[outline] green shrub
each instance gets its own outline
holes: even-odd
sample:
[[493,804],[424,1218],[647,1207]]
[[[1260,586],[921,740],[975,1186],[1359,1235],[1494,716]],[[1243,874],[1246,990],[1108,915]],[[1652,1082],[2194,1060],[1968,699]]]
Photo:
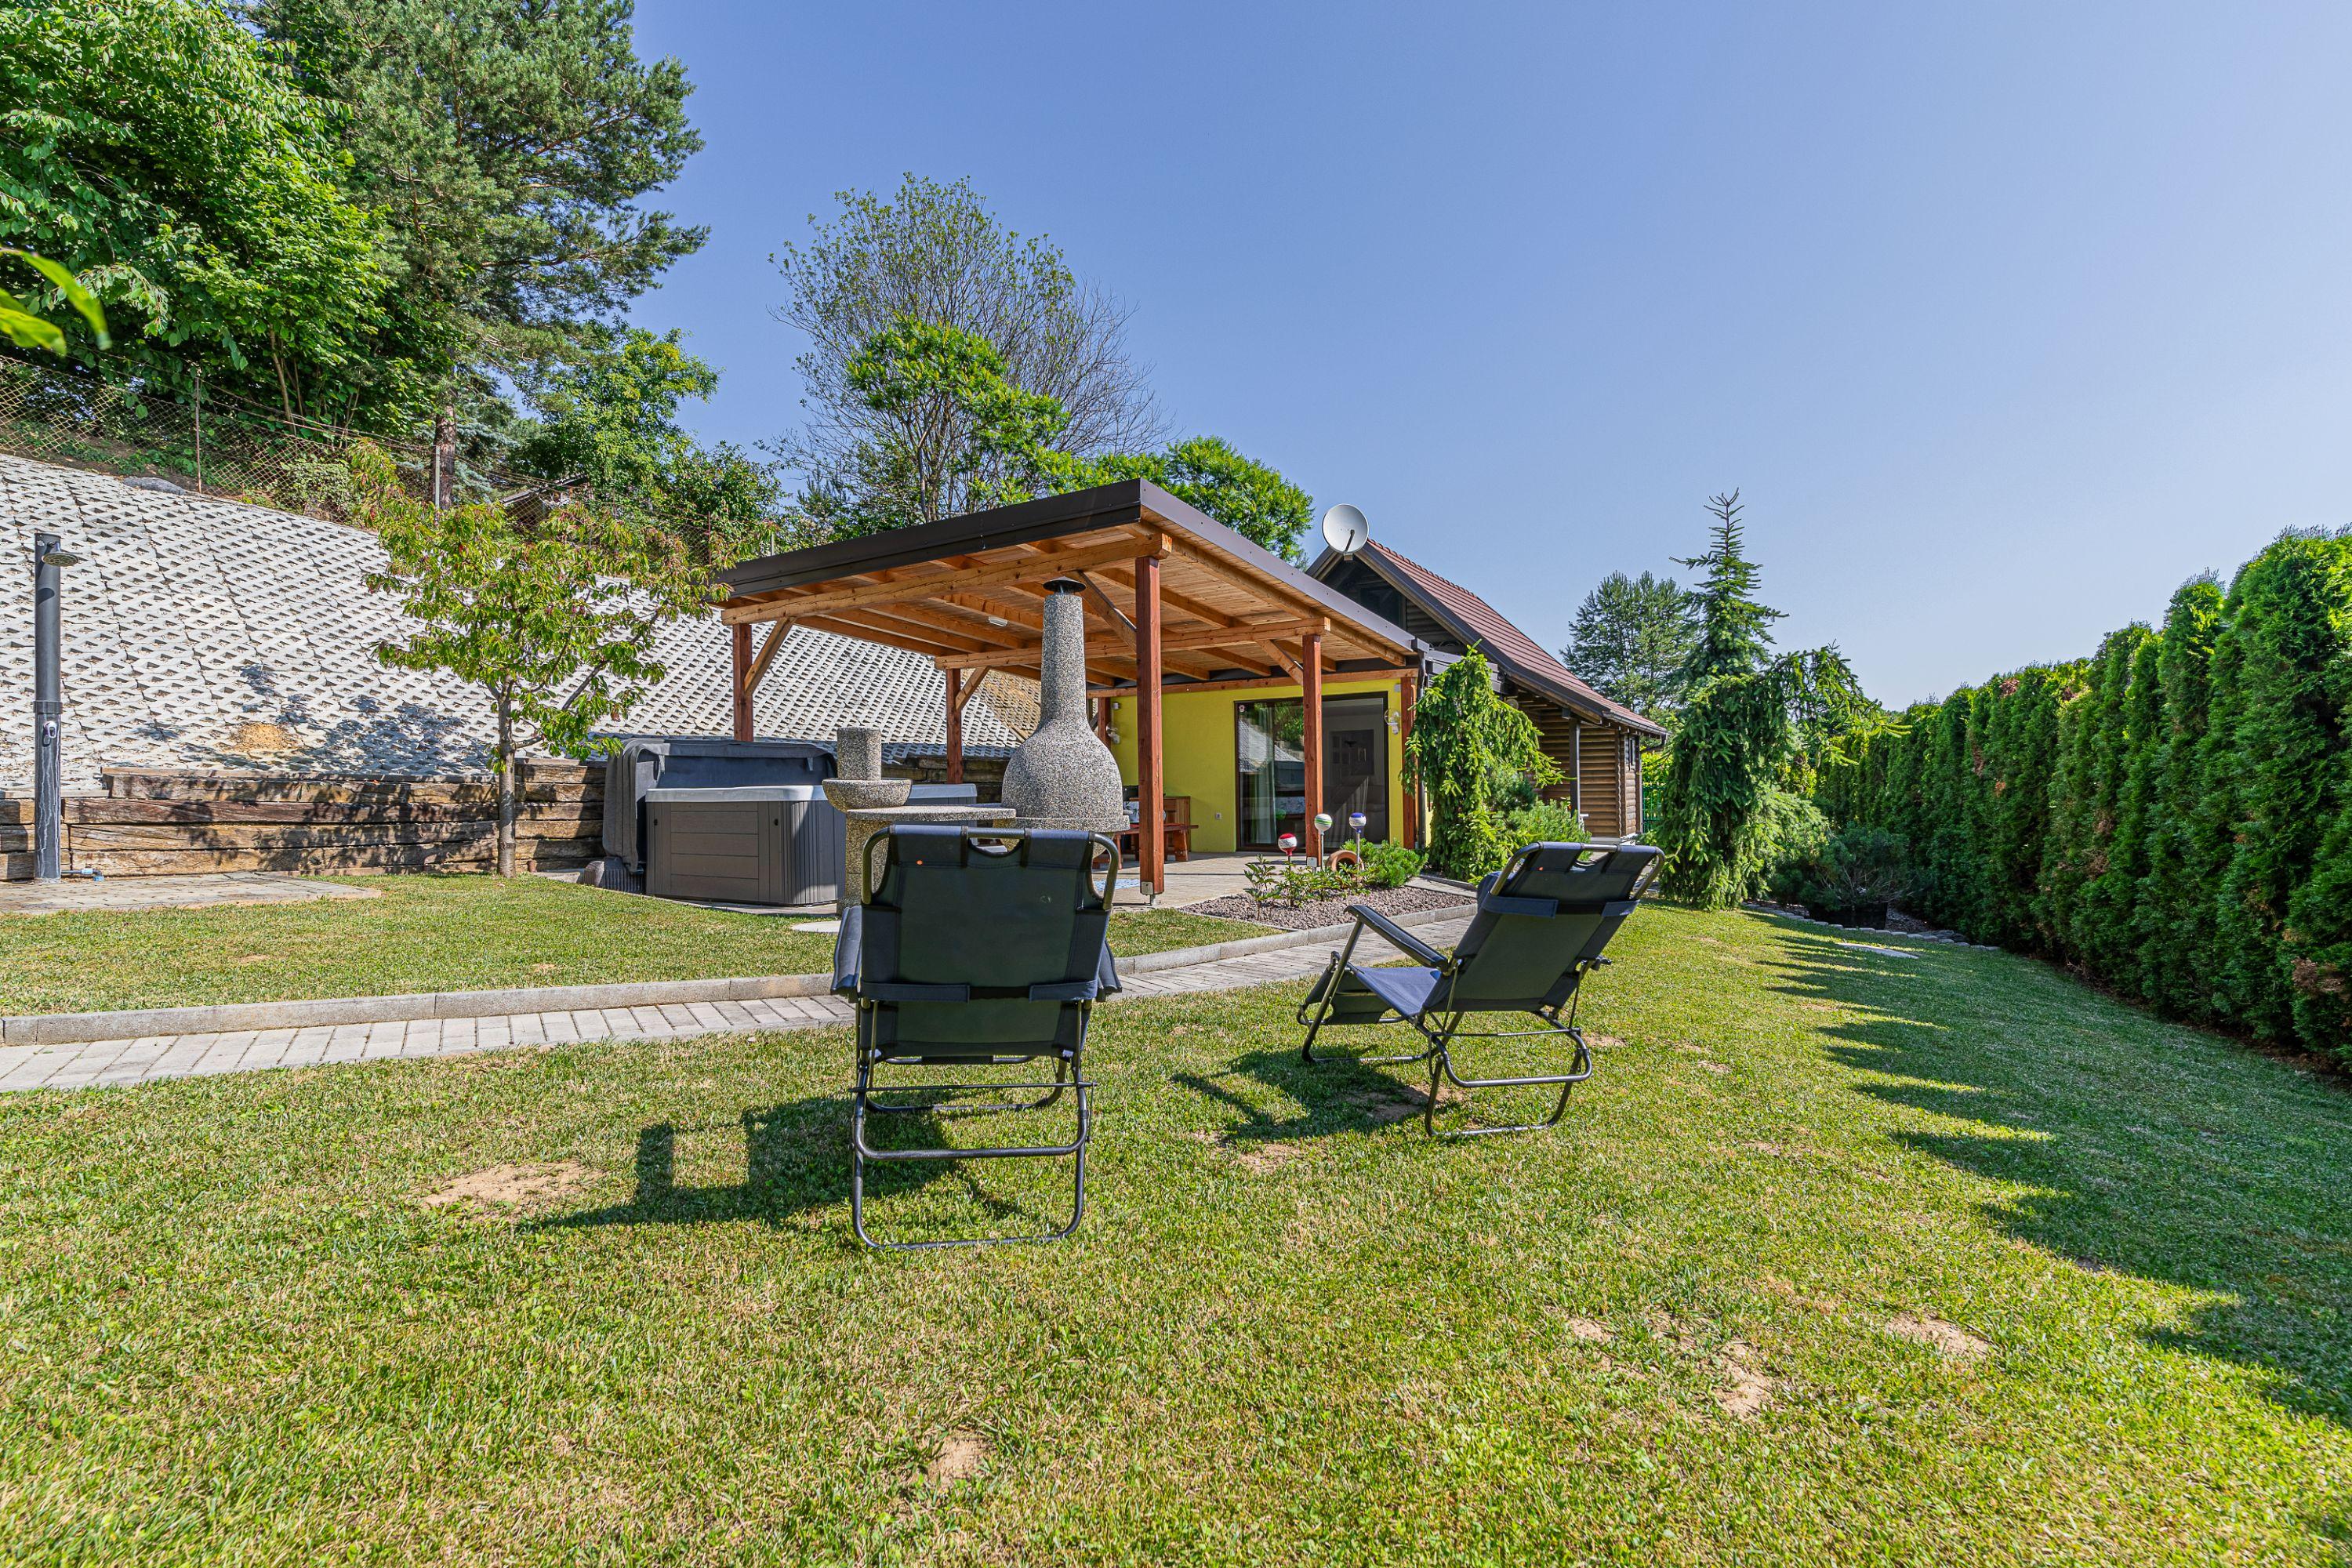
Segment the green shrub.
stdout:
[[1361,891],[1371,883],[1368,874],[1350,868],[1320,866],[1307,859],[1283,860],[1263,859],[1247,863],[1244,874],[1252,897],[1260,904],[1276,903],[1293,908],[1308,901],[1348,895]]
[[2292,1037],[2294,995],[2285,925],[2294,893],[2313,872],[2347,757],[2346,705],[2352,698],[2352,537],[2291,535],[2276,542],[2241,572],[2227,605],[2231,640],[2238,646],[2236,732],[2240,808],[2234,826],[2235,849],[2221,888],[2220,933],[2223,954],[2221,980],[2233,1014],[2260,1038]]
[[2222,591],[2210,576],[2191,581],[2175,592],[2158,640],[2161,712],[2151,764],[2153,777],[2147,827],[2148,872],[2135,917],[2146,998],[2173,1016],[2202,1020],[2210,1016],[2216,895],[2221,869],[2199,833],[2199,817],[2206,801],[2202,772],[2204,741],[2210,720],[2211,665],[2221,626]]
[[1777,902],[1802,901],[1801,887],[1824,855],[1832,830],[1826,816],[1808,799],[1777,788],[1767,792],[1759,816],[1764,866],[1763,891]]
[[1587,827],[1583,817],[1564,803],[1538,798],[1507,811],[1503,822],[1504,833],[1514,849],[1538,842],[1586,843]]
[[1434,819],[1429,859],[1453,877],[1474,881],[1504,865],[1515,846],[1507,839],[1501,815],[1509,795],[1519,792],[1523,775],[1536,786],[1558,781],[1558,769],[1541,751],[1540,737],[1530,719],[1495,692],[1491,668],[1475,647],[1433,679],[1416,707],[1412,732],[1404,748],[1408,781],[1432,803]]
[[1845,909],[1898,901],[1907,896],[1915,883],[1907,844],[1897,835],[1881,828],[1855,825],[1837,833],[1827,842],[1818,863],[1820,868],[1801,897],[1810,906]]
[[1843,776],[1824,776],[1816,794],[1843,820],[1906,838],[1916,857],[1915,910],[1978,939],[2056,952],[2171,1015],[2225,1026],[2352,1060],[2352,532],[2286,534],[2240,570],[2226,596],[2210,579],[2189,582],[2174,595],[2161,630],[2130,626],[2105,639],[2096,659],[2017,672],[1909,711],[1900,730],[1873,737]]
[[1360,849],[1366,879],[1377,888],[1394,888],[1402,886],[1421,872],[1426,858],[1422,852],[1395,842],[1383,841],[1364,844]]

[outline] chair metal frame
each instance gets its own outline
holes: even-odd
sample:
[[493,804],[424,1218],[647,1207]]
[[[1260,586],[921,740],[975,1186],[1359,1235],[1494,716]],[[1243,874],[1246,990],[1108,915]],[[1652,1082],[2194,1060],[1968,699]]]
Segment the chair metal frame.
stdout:
[[[1594,1062],[1576,1016],[1584,975],[1612,962],[1605,956],[1574,957],[1565,972],[1576,977],[1562,1005],[1520,1008],[1446,1008],[1406,1014],[1389,1004],[1379,1016],[1356,1020],[1332,1016],[1359,942],[1369,928],[1417,963],[1439,973],[1433,994],[1450,995],[1465,963],[1454,953],[1443,952],[1370,906],[1353,905],[1349,911],[1356,921],[1344,947],[1336,952],[1294,1016],[1307,1029],[1300,1058],[1307,1066],[1321,1065],[1313,1047],[1324,1025],[1391,1027],[1409,1024],[1427,1044],[1416,1053],[1354,1058],[1366,1067],[1428,1063],[1430,1082],[1422,1120],[1427,1136],[1458,1138],[1544,1131],[1557,1125],[1566,1112],[1574,1087],[1591,1077]],[[1439,1131],[1435,1124],[1441,1087],[1449,1082],[1462,1090],[1559,1086],[1559,1094],[1549,1114],[1541,1121]],[[1574,1049],[1568,1071],[1483,1078],[1464,1078],[1453,1064],[1451,1047],[1458,1040],[1570,1040]],[[1465,1019],[1487,1012],[1526,1012],[1542,1022],[1541,1028],[1518,1030],[1469,1030],[1462,1027]],[[1507,886],[1523,858],[1541,845],[1523,849],[1480,892],[1482,905],[1495,886]],[[1637,900],[1655,877],[1658,862],[1653,859],[1635,879],[1621,903]]]
[[[1055,1073],[1051,1083],[989,1080],[886,1085],[877,1080],[880,1068],[944,1065],[930,1052],[894,1053],[875,1043],[882,1009],[896,1004],[889,998],[867,994],[861,989],[856,995],[856,1069],[851,1114],[852,1152],[851,1208],[854,1230],[862,1245],[879,1250],[924,1250],[957,1247],[1046,1243],[1063,1239],[1076,1230],[1083,1218],[1086,1195],[1086,1154],[1092,1132],[1091,1091],[1097,1086],[1083,1075],[1083,1052],[1095,1002],[1078,999],[1064,1004],[1079,1009],[1076,1044],[1050,1051],[995,1053],[986,1057],[944,1058],[966,1068],[1024,1066],[1053,1057]],[[897,1242],[875,1238],[865,1220],[866,1163],[1064,1157],[1074,1161],[1072,1207],[1067,1222],[1049,1230],[1018,1235]],[[877,1149],[866,1137],[868,1115],[987,1115],[1051,1109],[1067,1092],[1075,1095],[1076,1130],[1069,1142],[1053,1144]],[[1009,853],[1031,834],[1025,829],[973,828],[965,830],[965,841],[984,853]],[[888,835],[877,835],[867,842],[861,868],[862,905],[873,900],[878,856],[887,848]],[[1108,908],[1115,898],[1120,858],[1116,843],[1101,834],[1088,834],[1093,845],[1109,856],[1101,894]],[[891,1100],[884,1097],[1043,1092],[1040,1097],[1006,1103],[945,1099]]]

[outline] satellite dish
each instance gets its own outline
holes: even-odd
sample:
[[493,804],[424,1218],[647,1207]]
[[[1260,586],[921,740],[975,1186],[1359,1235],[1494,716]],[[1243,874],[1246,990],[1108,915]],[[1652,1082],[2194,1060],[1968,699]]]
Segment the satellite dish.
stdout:
[[1322,516],[1320,529],[1325,542],[1336,554],[1353,557],[1370,540],[1369,524],[1362,512],[1352,505],[1342,503],[1330,507]]

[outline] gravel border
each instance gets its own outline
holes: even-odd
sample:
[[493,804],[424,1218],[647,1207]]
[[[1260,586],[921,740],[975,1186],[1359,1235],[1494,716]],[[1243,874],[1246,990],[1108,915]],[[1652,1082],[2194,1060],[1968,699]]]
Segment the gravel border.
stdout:
[[1260,903],[1246,894],[1230,895],[1184,907],[1183,912],[1252,921],[1291,931],[1314,930],[1349,922],[1349,907],[1361,903],[1382,914],[1391,916],[1469,908],[1473,900],[1449,889],[1409,884],[1402,888],[1372,889],[1346,896],[1312,900],[1295,907]]

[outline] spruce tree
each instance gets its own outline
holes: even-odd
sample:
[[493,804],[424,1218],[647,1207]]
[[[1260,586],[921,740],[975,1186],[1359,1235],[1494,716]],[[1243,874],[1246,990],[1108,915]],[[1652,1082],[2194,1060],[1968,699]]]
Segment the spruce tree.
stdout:
[[1679,563],[1699,569],[1704,576],[1694,595],[1700,619],[1698,642],[1683,674],[1687,702],[1676,727],[1655,819],[1655,835],[1666,854],[1661,887],[1669,896],[1712,907],[1727,907],[1754,895],[1768,867],[1764,812],[1769,796],[1801,757],[1800,713],[1817,727],[1865,705],[1842,657],[1832,647],[1772,658],[1769,625],[1781,615],[1756,600],[1757,569],[1745,554],[1738,492],[1712,497],[1707,505],[1716,521],[1710,551]]

